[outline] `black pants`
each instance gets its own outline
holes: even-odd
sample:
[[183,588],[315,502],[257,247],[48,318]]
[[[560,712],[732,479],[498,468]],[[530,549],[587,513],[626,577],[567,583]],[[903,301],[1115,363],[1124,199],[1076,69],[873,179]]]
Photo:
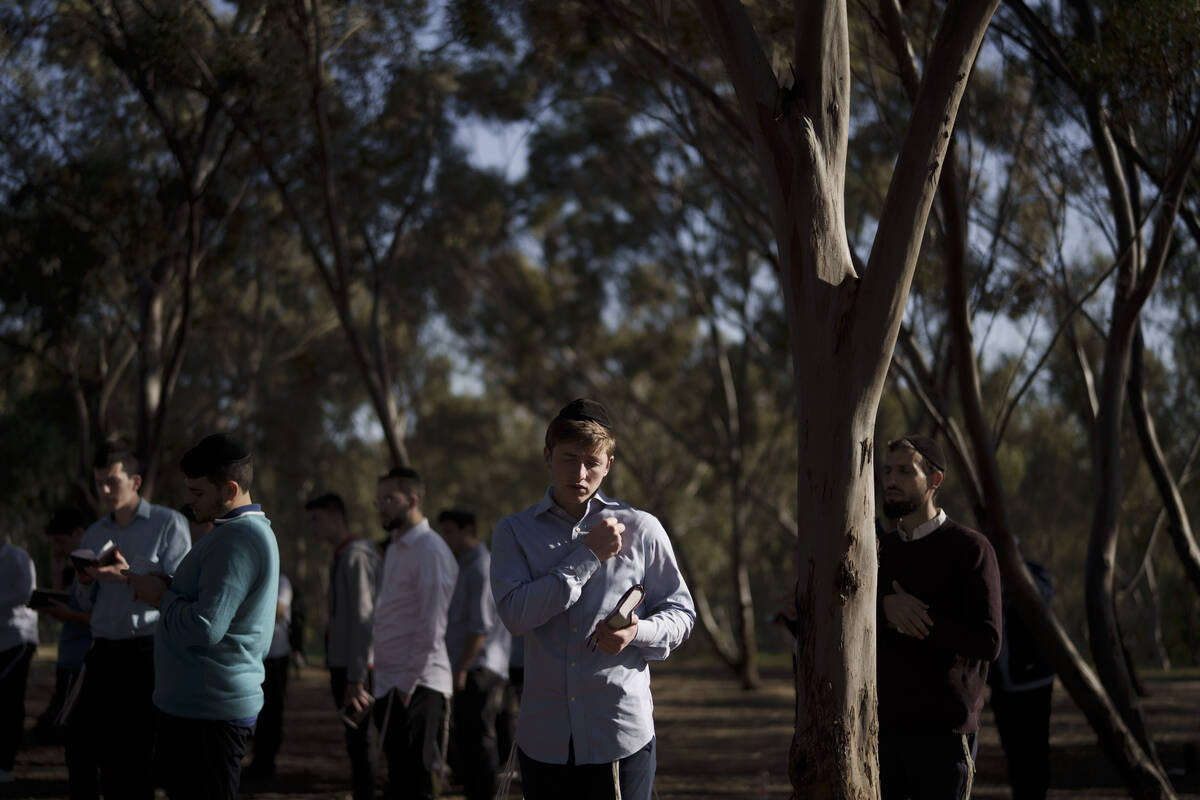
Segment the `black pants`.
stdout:
[[614,776],[613,763],[579,765],[575,763],[573,741],[569,742],[568,760],[566,764],[550,764],[534,760],[518,749],[523,794],[526,800],[559,800],[566,797],[575,800],[610,800],[616,796],[614,781],[619,781],[621,800],[651,800],[656,767],[656,740],[652,739],[644,748],[616,762],[618,776]]
[[[153,636],[121,640],[95,639],[86,659],[82,690],[68,722],[68,752],[76,756],[78,768],[72,767],[69,783],[71,800],[96,800],[102,784],[104,797],[126,800],[152,800],[154,796],[153,754],[156,712],[152,700],[154,685]],[[99,768],[99,785],[87,754],[90,749]]]
[[496,791],[496,782],[502,759],[499,748],[496,723],[503,702],[506,682],[498,675],[482,666],[468,671],[465,689],[455,692],[453,699],[449,763],[463,787],[466,800],[492,800]]
[[[438,760],[439,741],[446,716],[446,698],[440,693],[425,686],[419,686],[413,691],[408,708],[402,706],[397,690],[393,690],[375,704],[374,713],[375,723],[383,738],[383,750],[387,759],[388,777],[385,797],[391,800],[427,800],[433,797],[432,771]],[[384,730],[385,718],[388,726]]]
[[[375,783],[374,768],[369,746],[369,725],[365,723],[355,729],[343,723],[347,753],[351,762],[353,793],[354,800],[373,800]],[[331,692],[336,708],[341,709],[348,681],[346,667],[330,667],[330,678]],[[371,690],[371,676],[368,672],[367,691]]]
[[965,800],[969,798],[974,776],[977,734],[925,734],[906,731],[885,731],[881,729],[879,741],[881,800]]
[[1044,800],[1048,791],[1050,767],[1049,725],[1053,684],[1026,691],[1008,692],[992,690],[991,703],[1002,746],[1005,751],[1013,800]]
[[275,761],[283,739],[283,716],[290,657],[286,656],[264,659],[265,676],[262,686],[264,694],[264,703],[255,727],[253,737],[253,769],[269,774],[275,771]]
[[226,721],[204,720],[177,717],[160,711],[158,715],[157,737],[157,767],[161,782],[171,800],[234,800],[238,791],[241,769],[240,764],[251,730]]
[[25,643],[0,652],[0,770],[12,772],[23,735],[25,712],[25,695],[30,664],[36,645],[29,643]]

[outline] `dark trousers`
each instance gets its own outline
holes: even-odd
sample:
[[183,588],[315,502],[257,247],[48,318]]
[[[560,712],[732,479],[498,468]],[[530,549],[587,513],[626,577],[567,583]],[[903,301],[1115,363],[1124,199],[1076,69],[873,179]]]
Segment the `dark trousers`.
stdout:
[[[354,800],[373,800],[375,783],[374,768],[369,746],[369,725],[365,722],[356,729],[351,727],[343,722],[347,752],[351,763],[353,792]],[[331,691],[336,708],[341,709],[348,681],[346,667],[330,667],[330,679]],[[366,689],[370,691],[370,672]]]
[[965,800],[969,798],[974,776],[977,734],[927,734],[904,731],[885,731],[881,729],[879,739],[881,800]]
[[569,742],[568,764],[550,764],[534,760],[518,748],[523,793],[526,800],[559,800],[566,797],[575,800],[612,800],[616,795],[614,780],[619,780],[621,800],[651,800],[656,767],[656,741],[652,739],[647,745],[635,753],[616,762],[618,777],[614,777],[613,763],[576,765],[574,759],[573,742]]
[[[71,800],[96,800],[101,786],[105,797],[126,800],[152,800],[154,796],[153,754],[156,712],[152,700],[154,685],[153,636],[121,640],[95,639],[86,659],[82,690],[68,722],[68,752],[76,756],[77,769],[72,767],[69,781]],[[93,752],[99,768],[99,786],[90,764],[89,750]]]
[[433,797],[432,771],[438,760],[439,741],[446,716],[446,698],[440,693],[425,686],[419,686],[414,690],[407,708],[402,705],[398,692],[393,690],[375,704],[374,711],[375,725],[379,728],[388,767],[388,779],[384,796],[390,800],[427,800]]
[[495,794],[497,777],[501,764],[496,723],[504,699],[505,681],[498,675],[482,666],[468,671],[465,689],[455,692],[453,699],[449,763],[463,787],[466,800],[492,800]]
[[34,728],[33,735],[38,742],[48,744],[54,743],[61,744],[64,738],[62,729],[57,725],[57,719],[61,712],[67,696],[80,673],[80,668],[67,668],[56,665],[55,687],[52,695],[45,709],[39,716]]
[[264,659],[265,676],[262,686],[264,694],[264,703],[255,727],[253,737],[253,765],[256,770],[273,773],[275,768],[275,761],[283,739],[283,716],[290,657],[286,656]]
[[23,734],[25,713],[25,695],[30,664],[36,645],[29,643],[25,643],[0,652],[0,770],[12,771]]
[[1049,725],[1053,684],[1031,690],[1009,692],[992,690],[991,703],[1002,746],[1005,751],[1013,800],[1044,800],[1048,791],[1050,768]]
[[174,716],[160,711],[158,715],[157,768],[161,782],[171,800],[234,800],[238,791],[241,769],[240,764],[252,729],[224,721],[191,719]]

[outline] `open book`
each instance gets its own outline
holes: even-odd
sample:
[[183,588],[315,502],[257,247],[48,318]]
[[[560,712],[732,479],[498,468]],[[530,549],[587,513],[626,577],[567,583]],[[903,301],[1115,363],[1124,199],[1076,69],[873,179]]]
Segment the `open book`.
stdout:
[[97,551],[87,548],[78,549],[70,553],[70,557],[76,569],[81,571],[94,566],[106,566],[116,563],[117,548],[113,541],[109,540]]

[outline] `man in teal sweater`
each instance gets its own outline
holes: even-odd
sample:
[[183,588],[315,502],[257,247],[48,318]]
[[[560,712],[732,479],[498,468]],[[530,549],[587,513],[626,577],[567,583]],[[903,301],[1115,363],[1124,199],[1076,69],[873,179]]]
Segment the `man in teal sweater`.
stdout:
[[270,645],[275,621],[279,563],[277,544],[269,522],[249,493],[253,470],[251,453],[231,436],[221,433],[206,437],[184,455],[180,463],[193,509],[199,521],[211,520],[215,526],[181,561],[174,575],[129,575],[137,595],[162,613],[155,635],[155,705],[159,711],[156,758],[160,779],[171,800],[235,798],[240,780],[240,762],[249,736],[262,705],[263,659]]

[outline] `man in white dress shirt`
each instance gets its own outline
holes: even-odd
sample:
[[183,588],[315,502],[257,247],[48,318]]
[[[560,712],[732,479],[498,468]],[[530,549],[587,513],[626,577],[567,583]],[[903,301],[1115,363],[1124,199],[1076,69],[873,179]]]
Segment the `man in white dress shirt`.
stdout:
[[448,610],[458,574],[457,562],[443,539],[430,526],[422,512],[424,485],[416,470],[398,466],[379,479],[376,500],[382,526],[390,533],[374,624],[375,678],[375,722],[381,733],[388,770],[387,798],[422,800],[433,797],[432,769],[440,761],[439,744],[453,687],[451,667],[444,641]]

